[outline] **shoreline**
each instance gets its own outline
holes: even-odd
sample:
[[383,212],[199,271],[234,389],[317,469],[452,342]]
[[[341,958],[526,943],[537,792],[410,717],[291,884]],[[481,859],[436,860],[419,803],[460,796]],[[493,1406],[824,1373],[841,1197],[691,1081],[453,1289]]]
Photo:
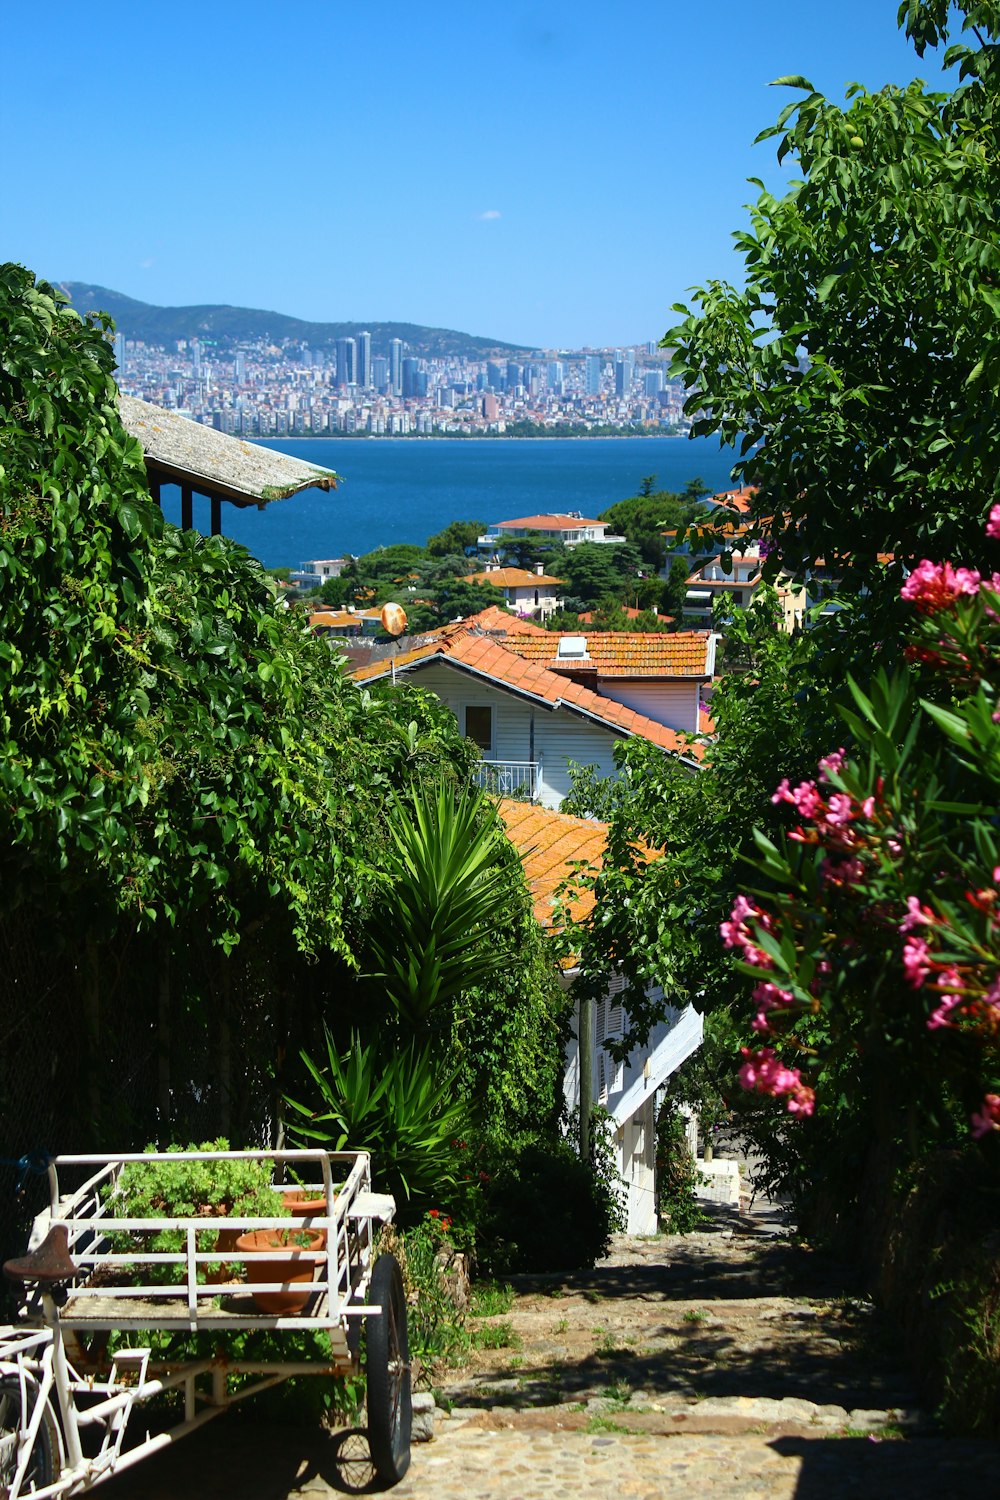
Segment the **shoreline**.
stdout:
[[630,433],[596,434],[581,432],[556,435],[540,435],[536,436],[496,434],[478,434],[460,437],[454,434],[305,434],[258,437],[242,437],[242,441],[254,443],[275,442],[366,442],[370,443],[425,442],[449,442],[466,443],[475,441],[525,443],[580,441],[627,441],[635,439],[649,440],[664,439],[669,440],[690,438],[690,432],[661,433]]

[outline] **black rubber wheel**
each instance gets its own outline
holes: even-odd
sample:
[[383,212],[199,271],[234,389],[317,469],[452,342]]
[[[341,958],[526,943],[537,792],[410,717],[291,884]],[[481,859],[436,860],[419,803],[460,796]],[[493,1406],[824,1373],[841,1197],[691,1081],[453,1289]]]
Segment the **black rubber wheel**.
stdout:
[[369,1445],[377,1476],[387,1486],[399,1482],[409,1468],[412,1414],[406,1302],[400,1267],[392,1254],[385,1253],[376,1259],[369,1290],[369,1302],[382,1308],[382,1313],[366,1318],[367,1386],[367,1413]]
[[[31,1384],[27,1388],[30,1411],[22,1425],[20,1381],[13,1375],[5,1375],[0,1378],[0,1493],[6,1494],[13,1482],[18,1463],[17,1438],[20,1427],[30,1419],[32,1404],[38,1396]],[[57,1431],[51,1409],[46,1406],[24,1477],[22,1494],[54,1483],[59,1468]]]

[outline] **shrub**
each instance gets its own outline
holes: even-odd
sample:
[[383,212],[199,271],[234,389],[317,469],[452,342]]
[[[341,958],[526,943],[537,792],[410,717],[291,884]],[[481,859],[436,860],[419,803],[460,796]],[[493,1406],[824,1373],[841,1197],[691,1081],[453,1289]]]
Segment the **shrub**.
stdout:
[[480,1261],[491,1274],[562,1271],[590,1268],[607,1252],[611,1235],[620,1225],[620,1206],[614,1186],[601,1171],[581,1160],[567,1139],[533,1140],[505,1161],[484,1187],[485,1201],[480,1227]]

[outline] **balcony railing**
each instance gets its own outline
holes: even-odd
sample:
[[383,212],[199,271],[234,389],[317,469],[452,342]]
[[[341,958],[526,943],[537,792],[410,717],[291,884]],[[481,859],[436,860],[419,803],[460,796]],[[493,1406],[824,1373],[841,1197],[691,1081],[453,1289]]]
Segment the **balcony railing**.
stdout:
[[505,797],[517,796],[534,800],[536,796],[540,770],[538,762],[526,762],[483,760],[473,769],[473,782],[493,795]]

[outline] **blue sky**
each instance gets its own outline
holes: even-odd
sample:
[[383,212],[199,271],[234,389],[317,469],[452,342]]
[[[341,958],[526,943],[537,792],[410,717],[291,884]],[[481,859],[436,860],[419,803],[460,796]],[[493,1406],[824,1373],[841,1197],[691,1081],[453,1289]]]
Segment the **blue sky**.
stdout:
[[298,0],[287,8],[251,0],[129,4],[54,0],[43,8],[9,6],[3,26],[4,84],[0,99],[4,170],[0,199],[0,258],[19,260],[47,278],[93,281],[155,304],[221,302],[270,308],[309,318],[414,321],[550,348],[658,339],[688,286],[711,276],[738,276],[730,235],[744,224],[748,175],[773,176],[773,145],[750,146],[789,95],[766,85],[779,74],[802,73],[838,101],[852,79],[874,88],[920,75],[939,82],[935,58],[920,63],[895,26],[896,0],[721,0],[697,5],[686,0],[543,0],[535,5]]

